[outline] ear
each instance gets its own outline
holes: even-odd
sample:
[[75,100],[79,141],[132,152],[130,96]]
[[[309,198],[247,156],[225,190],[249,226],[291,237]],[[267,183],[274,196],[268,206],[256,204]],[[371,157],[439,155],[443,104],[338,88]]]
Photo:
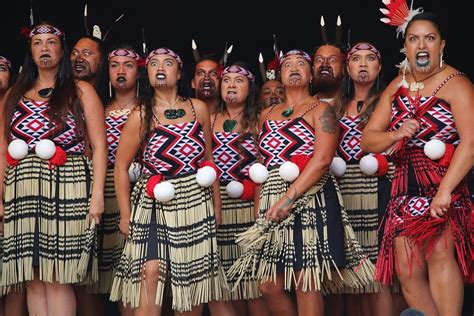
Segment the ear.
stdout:
[[441,53],[443,53],[446,43],[445,39],[444,41],[443,39],[441,42]]
[[177,80],[180,80],[181,76],[181,69],[179,69],[178,76],[177,75]]
[[191,85],[192,89],[196,89],[195,79],[194,77],[191,81]]

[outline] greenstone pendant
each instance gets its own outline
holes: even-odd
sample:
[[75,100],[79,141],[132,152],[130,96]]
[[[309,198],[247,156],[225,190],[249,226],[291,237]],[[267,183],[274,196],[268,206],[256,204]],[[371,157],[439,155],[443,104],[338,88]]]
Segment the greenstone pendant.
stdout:
[[223,124],[223,128],[225,132],[230,132],[235,129],[236,125],[237,127],[237,122],[236,120],[226,119]]
[[164,111],[164,115],[166,119],[172,120],[184,117],[186,115],[186,111],[183,109],[168,109]]
[[287,108],[283,111],[282,111],[281,115],[284,117],[288,117],[292,115],[294,111],[293,108],[289,107]]

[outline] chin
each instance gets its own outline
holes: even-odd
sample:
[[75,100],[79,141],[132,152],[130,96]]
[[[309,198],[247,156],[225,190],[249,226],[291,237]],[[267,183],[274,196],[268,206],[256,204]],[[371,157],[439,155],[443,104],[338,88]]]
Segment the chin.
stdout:
[[416,71],[420,72],[421,73],[426,73],[430,71],[432,67],[432,65],[433,64],[429,63],[425,65],[420,65],[416,64],[415,67]]

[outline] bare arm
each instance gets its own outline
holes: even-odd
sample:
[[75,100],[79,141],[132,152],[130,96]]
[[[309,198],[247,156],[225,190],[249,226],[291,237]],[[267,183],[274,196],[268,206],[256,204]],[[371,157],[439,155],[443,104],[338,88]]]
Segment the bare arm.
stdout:
[[[206,148],[205,149],[204,159],[209,161],[214,162],[212,152],[212,136],[210,120],[210,115],[208,111],[207,106],[201,101],[196,99],[192,99],[196,113],[197,119],[202,126],[204,135],[205,143]],[[217,225],[220,225],[221,221],[221,206],[220,185],[217,179],[212,186],[212,192],[214,209],[216,220]]]
[[448,210],[451,203],[451,194],[456,187],[472,168],[474,159],[474,129],[473,125],[474,119],[474,92],[471,84],[468,79],[461,77],[454,78],[443,87],[443,97],[450,103],[456,126],[460,138],[460,142],[455,151],[447,171],[441,182],[436,195],[431,203],[430,210],[433,217],[437,217],[443,215],[443,210]]
[[[6,154],[8,145],[7,140],[4,135],[4,126],[5,122],[4,113],[4,108],[6,97],[1,100],[0,107],[0,223],[4,222],[3,221],[4,211],[3,199],[4,183],[4,176],[5,170],[7,166],[6,161]],[[0,229],[0,231],[3,231],[3,225]]]
[[315,135],[314,154],[303,171],[291,185],[287,192],[277,204],[267,211],[267,217],[276,220],[280,220],[288,216],[288,212],[291,208],[296,199],[303,195],[309,189],[327,172],[333,158],[339,138],[339,130],[337,118],[333,108],[328,103],[321,103],[316,109],[308,113],[313,113],[312,118],[314,123]]
[[365,152],[378,153],[384,152],[397,142],[405,137],[410,138],[419,130],[419,122],[413,119],[408,120],[403,124],[401,128],[396,131],[387,131],[389,127],[392,108],[391,104],[393,100],[393,95],[398,88],[397,86],[400,80],[398,76],[391,83],[382,94],[374,112],[370,118],[362,133],[361,146]]
[[103,106],[94,88],[89,84],[79,80],[77,84],[79,90],[78,93],[82,103],[84,114],[88,138],[92,149],[93,181],[92,193],[89,213],[91,217],[96,219],[96,223],[100,223],[100,217],[104,210],[104,190],[107,166],[107,153],[106,132],[104,112]]
[[140,147],[141,141],[140,126],[141,128],[141,112],[138,108],[131,112],[123,129],[120,138],[116,156],[116,160],[114,166],[114,182],[117,200],[120,212],[120,222],[119,226],[121,232],[128,236],[131,212],[130,191],[130,180],[128,170],[134,159]]

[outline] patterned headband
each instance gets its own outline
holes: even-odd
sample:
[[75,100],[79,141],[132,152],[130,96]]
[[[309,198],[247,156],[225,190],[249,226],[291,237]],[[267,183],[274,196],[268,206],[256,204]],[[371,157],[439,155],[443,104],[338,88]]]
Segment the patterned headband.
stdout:
[[304,52],[306,51],[298,50],[291,50],[289,51],[282,56],[284,57],[280,58],[280,60],[279,65],[281,66],[283,64],[284,60],[291,56],[297,55],[302,57],[311,64],[312,60],[308,53]]
[[57,28],[52,26],[46,25],[39,25],[31,30],[29,34],[29,38],[31,38],[36,35],[41,34],[53,34],[58,36],[62,38],[64,38],[64,32]]
[[376,47],[369,43],[359,43],[355,45],[354,45],[347,54],[346,59],[347,60],[349,60],[354,53],[361,50],[367,50],[371,51],[376,55],[380,62],[381,58],[381,55],[379,51]]
[[254,75],[251,72],[244,68],[240,66],[236,65],[232,65],[232,66],[227,67],[223,70],[222,75],[223,76],[226,74],[231,73],[235,73],[243,75],[249,79],[249,81],[254,81],[255,79]]
[[152,58],[157,55],[168,55],[176,59],[180,66],[181,69],[183,67],[183,63],[182,60],[179,55],[174,52],[173,50],[166,48],[159,48],[150,52],[147,58],[146,59],[145,65],[148,65],[148,63],[150,60]]
[[108,55],[108,60],[109,60],[114,57],[128,57],[134,59],[138,61],[140,60],[140,55],[136,53],[136,52],[132,50],[122,49],[118,49],[111,51]]
[[6,64],[9,69],[11,69],[12,65],[10,61],[6,58],[2,56],[0,56],[0,63],[2,63]]

